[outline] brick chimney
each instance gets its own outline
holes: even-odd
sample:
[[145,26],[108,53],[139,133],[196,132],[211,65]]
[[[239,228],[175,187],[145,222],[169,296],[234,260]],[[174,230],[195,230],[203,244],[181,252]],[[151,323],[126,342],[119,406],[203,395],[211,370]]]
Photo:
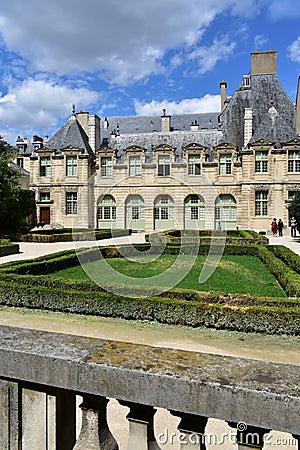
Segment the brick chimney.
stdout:
[[251,75],[270,74],[277,74],[277,51],[270,50],[268,51],[260,51],[256,50],[256,51],[251,53]]

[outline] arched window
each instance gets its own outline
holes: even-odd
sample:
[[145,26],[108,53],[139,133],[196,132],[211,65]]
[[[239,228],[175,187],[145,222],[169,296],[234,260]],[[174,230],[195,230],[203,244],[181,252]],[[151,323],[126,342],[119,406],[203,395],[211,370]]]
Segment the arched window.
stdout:
[[160,195],[155,199],[154,206],[154,229],[172,229],[174,226],[174,202],[171,196],[167,195]]
[[205,207],[204,203],[203,198],[196,194],[192,194],[185,198],[184,205],[184,213],[185,223],[184,225],[185,229],[194,229],[196,230],[205,229]]
[[225,194],[220,196],[216,199],[215,206],[215,228],[225,230],[236,229],[236,202],[235,198],[231,195],[227,194],[226,196]]
[[115,228],[116,224],[116,203],[114,197],[110,195],[105,195],[101,200],[99,204],[98,203],[97,218],[97,225],[98,229]]
[[139,195],[131,195],[126,198],[125,206],[126,228],[130,228],[136,230],[142,230],[145,228],[144,219],[144,202],[143,198]]

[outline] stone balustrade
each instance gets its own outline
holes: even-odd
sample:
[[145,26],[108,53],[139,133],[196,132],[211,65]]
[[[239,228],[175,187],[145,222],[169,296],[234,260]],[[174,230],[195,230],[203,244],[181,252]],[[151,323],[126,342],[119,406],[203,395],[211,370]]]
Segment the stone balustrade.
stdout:
[[[112,450],[123,448],[130,450],[155,450],[166,448],[154,429],[154,420],[161,407],[178,420],[176,435],[177,448],[188,450],[218,448],[227,450],[229,446],[217,441],[212,445],[207,439],[207,423],[212,419],[226,421],[236,440],[235,448],[239,450],[268,448],[265,439],[274,430],[287,433],[283,445],[275,448],[299,448],[300,422],[300,370],[298,366],[148,346],[11,327],[0,326],[0,450]],[[109,401],[117,401],[120,407],[128,407],[127,421],[129,434],[126,445],[117,441],[108,424],[107,415]],[[80,430],[76,429],[76,416],[78,409],[76,401],[80,396],[82,415]]]

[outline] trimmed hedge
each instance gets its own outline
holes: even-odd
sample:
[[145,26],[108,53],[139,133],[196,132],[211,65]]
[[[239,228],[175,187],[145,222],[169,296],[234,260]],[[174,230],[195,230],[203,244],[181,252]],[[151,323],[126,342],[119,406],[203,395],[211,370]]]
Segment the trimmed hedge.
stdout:
[[175,302],[171,299],[162,297],[140,298],[126,298],[108,293],[88,293],[84,292],[18,285],[8,286],[6,282],[0,281],[0,304],[5,305],[30,308],[49,309],[47,310],[84,314],[89,314],[138,320],[146,320],[155,321],[167,324],[177,324],[195,327],[203,326],[211,328],[234,330],[248,332],[255,332],[277,334],[286,334],[299,335],[299,309],[293,308],[288,309],[276,307],[238,306],[225,305],[181,300]]
[[[252,230],[229,230],[225,231],[211,230],[167,230],[146,235],[145,238],[147,242],[163,242],[165,241],[170,244],[180,244],[183,239],[184,242],[200,240],[201,244],[210,244],[211,240],[217,241],[218,239],[222,240],[226,239],[226,244],[241,244],[268,245],[268,238]],[[164,233],[164,239],[162,236]]]
[[17,234],[6,236],[4,236],[15,242],[26,242],[49,243],[58,242],[81,241],[97,240],[108,239],[114,237],[126,236],[132,233],[132,229],[118,230],[83,230],[61,229],[57,230],[53,229],[54,230],[38,230],[30,233],[24,234]]
[[278,281],[287,295],[293,297],[291,296],[300,297],[300,275],[288,266],[285,263],[285,262],[278,258],[266,247],[258,247],[258,257],[268,268]]
[[[0,266],[0,303],[4,305],[33,308],[47,309],[57,311],[155,321],[163,323],[187,325],[197,327],[202,326],[241,331],[251,331],[278,334],[300,335],[299,308],[300,298],[282,298],[258,297],[246,295],[226,295],[218,292],[210,293],[175,288],[155,297],[134,298],[140,291],[140,286],[130,286],[132,298],[124,297],[108,292],[102,287],[91,281],[80,281],[49,277],[45,274],[73,266],[78,264],[78,258],[74,249],[69,251],[25,261]],[[258,256],[275,276],[288,295],[300,297],[300,276],[273,253],[273,247],[250,245],[229,245],[224,246],[224,254],[229,254]],[[156,254],[162,246],[146,243],[133,246],[122,246],[122,254],[114,247],[86,249],[80,251],[80,258],[86,261],[98,260],[101,252],[105,258],[131,256],[135,250],[146,251]],[[163,251],[168,254],[190,254],[194,247],[190,245],[180,246],[168,244]],[[210,245],[200,245],[198,254],[206,254],[212,250]],[[223,248],[216,246],[213,250],[217,253]],[[113,284],[106,287],[113,289]]]
[[19,253],[19,245],[17,244],[11,243],[7,240],[0,240],[0,257]]

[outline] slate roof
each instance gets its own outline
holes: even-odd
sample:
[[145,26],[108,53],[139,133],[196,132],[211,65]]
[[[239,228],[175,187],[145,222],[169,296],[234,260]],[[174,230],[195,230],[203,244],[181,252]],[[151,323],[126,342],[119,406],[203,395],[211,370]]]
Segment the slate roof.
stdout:
[[[107,117],[108,123],[109,124],[107,129],[104,128],[104,119],[101,120],[101,135],[104,139],[109,137],[110,133],[118,128],[119,128],[121,135],[128,134],[134,134],[158,132],[161,132],[161,116],[123,116],[118,117]],[[197,121],[199,125],[199,129],[211,129],[218,128],[218,117],[219,113],[201,113],[195,114],[173,115],[171,117],[171,131],[190,131],[190,126],[193,122]]]
[[244,108],[252,108],[253,118],[253,135],[250,142],[256,141],[261,138],[268,139],[275,142],[278,146],[280,142],[284,142],[295,136],[295,107],[281,85],[276,74],[268,75],[262,74],[258,75],[250,75],[250,87],[245,87],[242,85],[236,90],[223,111],[220,116],[220,125],[224,135],[224,140],[232,143],[243,149],[243,136]]
[[94,157],[94,154],[88,142],[88,138],[85,132],[80,124],[73,114],[69,119],[45,144],[46,147],[59,151],[64,148],[70,145],[83,149],[85,154],[88,154]]

